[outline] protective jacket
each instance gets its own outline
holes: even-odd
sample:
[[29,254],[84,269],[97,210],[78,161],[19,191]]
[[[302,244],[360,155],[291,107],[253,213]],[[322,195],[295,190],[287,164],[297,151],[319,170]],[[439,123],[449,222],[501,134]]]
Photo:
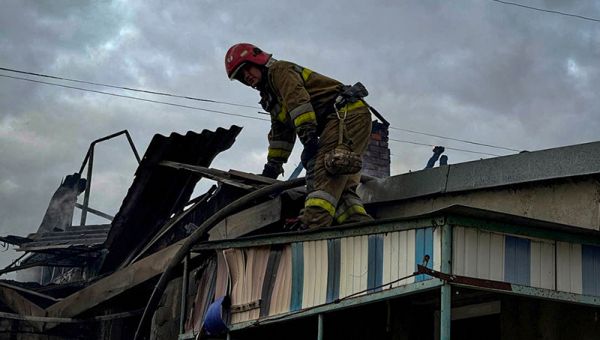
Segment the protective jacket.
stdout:
[[[314,228],[331,225],[334,219],[339,223],[355,222],[370,219],[356,193],[356,187],[359,182],[360,174],[334,176],[327,173],[324,164],[324,155],[338,145],[339,120],[334,107],[335,101],[345,86],[338,81],[322,75],[290,62],[273,60],[267,64],[267,76],[260,88],[263,108],[271,114],[271,129],[268,135],[269,140],[268,163],[284,164],[288,160],[297,135],[304,146],[304,152],[312,146],[314,149],[307,161],[303,158],[303,164],[306,169],[307,197],[302,218],[303,224],[310,228]],[[340,108],[346,115],[346,129],[351,150],[362,156],[365,152],[371,130],[371,121],[369,109],[361,99]]]
[[336,80],[322,75],[309,69],[287,61],[274,61],[269,65],[266,82],[261,90],[261,103],[264,109],[271,114],[271,129],[268,135],[269,142],[268,161],[281,164],[287,162],[297,135],[304,145],[311,136],[318,136],[323,129],[328,115],[332,114],[334,101],[341,91],[343,84]]

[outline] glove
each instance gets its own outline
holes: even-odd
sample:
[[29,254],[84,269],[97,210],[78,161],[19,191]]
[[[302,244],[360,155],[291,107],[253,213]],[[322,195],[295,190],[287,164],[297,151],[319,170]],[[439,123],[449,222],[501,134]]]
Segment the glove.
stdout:
[[300,140],[304,147],[303,151],[301,155],[301,161],[304,168],[308,170],[309,161],[315,158],[317,153],[318,147],[318,137],[316,129],[316,125],[312,124],[305,124],[298,127],[297,130],[298,136]]
[[269,178],[276,179],[282,172],[283,174],[283,169],[282,165],[274,162],[267,162],[264,167],[263,171],[261,175]]
[[433,153],[438,154],[442,154],[445,150],[446,149],[442,146],[435,146],[433,150]]
[[301,161],[304,168],[308,170],[309,168],[309,163],[316,158],[317,153],[318,149],[318,140],[315,138],[312,139],[307,141],[301,154]]

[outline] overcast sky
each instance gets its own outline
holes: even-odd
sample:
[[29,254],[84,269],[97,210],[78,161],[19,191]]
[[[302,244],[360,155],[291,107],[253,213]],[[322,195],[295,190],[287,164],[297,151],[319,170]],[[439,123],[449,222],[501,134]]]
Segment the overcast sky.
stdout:
[[[500,4],[491,0],[297,1],[3,1],[0,13],[0,67],[102,83],[252,105],[258,102],[257,92],[225,77],[223,55],[234,42],[253,42],[279,59],[290,60],[349,84],[361,80],[370,90],[369,102],[387,117],[392,126],[518,149],[536,150],[599,140],[600,122],[600,23]],[[13,234],[24,236],[37,230],[50,198],[64,176],[79,170],[90,141],[127,128],[142,154],[154,135],[240,125],[244,127],[236,143],[212,164],[218,168],[260,172],[266,158],[268,123],[122,98],[0,77],[0,235]],[[115,215],[132,181],[137,164],[123,137],[97,146],[90,206]],[[203,103],[33,77],[0,71],[0,75],[9,75],[259,117],[255,109]],[[393,175],[422,168],[432,152],[430,147],[391,142]],[[592,0],[514,0],[530,6],[600,18],[600,2]],[[510,152],[392,130],[391,138],[505,155]],[[450,164],[488,157],[448,150]],[[0,267],[7,265],[16,253],[9,251],[0,254]],[[299,161],[298,146],[285,170],[288,174]],[[90,222],[103,223],[103,219],[91,218]]]

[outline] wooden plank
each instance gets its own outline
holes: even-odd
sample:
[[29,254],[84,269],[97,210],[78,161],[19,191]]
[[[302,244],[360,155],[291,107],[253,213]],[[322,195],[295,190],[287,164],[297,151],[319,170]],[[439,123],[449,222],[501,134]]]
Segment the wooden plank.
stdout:
[[[42,317],[46,316],[45,310],[21,295],[16,291],[12,289],[2,286],[0,286],[0,300],[9,308],[15,312],[20,315],[34,317]],[[32,326],[36,328],[39,332],[43,330],[43,324],[36,323],[30,322]],[[26,321],[32,321],[31,319]]]
[[8,284],[4,282],[0,282],[0,286],[8,288],[13,290],[22,292],[39,297],[52,301],[56,302],[62,300],[62,298],[55,298],[51,296],[40,293],[37,292],[32,290],[26,289],[21,287]]
[[210,230],[209,235],[209,240],[215,240],[236,238],[240,236],[248,234],[271,224],[277,222],[281,219],[281,197],[276,198],[262,203],[227,217]]
[[243,183],[237,179],[232,178],[231,174],[227,172],[220,170],[216,169],[208,168],[201,166],[180,163],[169,161],[161,161],[159,165],[173,168],[178,169],[183,169],[197,173],[201,174],[202,176],[213,180],[231,185],[237,187],[248,190],[254,190],[259,187],[256,185],[251,185]]
[[77,315],[130,289],[162,273],[183,243],[183,240],[118,271],[75,293],[65,298],[61,301],[47,308],[48,317],[71,317]]
[[278,180],[263,176],[231,169],[227,172],[231,175],[231,177],[258,183],[271,184],[278,182]]
[[141,314],[144,310],[137,310],[130,312],[125,312],[107,315],[96,316],[91,318],[84,319],[64,318],[55,317],[33,316],[10,313],[0,312],[0,318],[16,320],[26,321],[34,323],[86,323],[94,321],[105,321],[117,319],[126,318],[134,316]]

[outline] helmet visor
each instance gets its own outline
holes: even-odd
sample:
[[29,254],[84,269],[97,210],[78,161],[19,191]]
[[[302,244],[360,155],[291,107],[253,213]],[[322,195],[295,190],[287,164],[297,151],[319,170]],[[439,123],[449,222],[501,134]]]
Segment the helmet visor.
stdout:
[[242,81],[241,76],[242,74],[241,69],[247,65],[247,62],[243,62],[245,63],[241,63],[231,74],[229,78],[231,79],[229,80],[237,80]]

